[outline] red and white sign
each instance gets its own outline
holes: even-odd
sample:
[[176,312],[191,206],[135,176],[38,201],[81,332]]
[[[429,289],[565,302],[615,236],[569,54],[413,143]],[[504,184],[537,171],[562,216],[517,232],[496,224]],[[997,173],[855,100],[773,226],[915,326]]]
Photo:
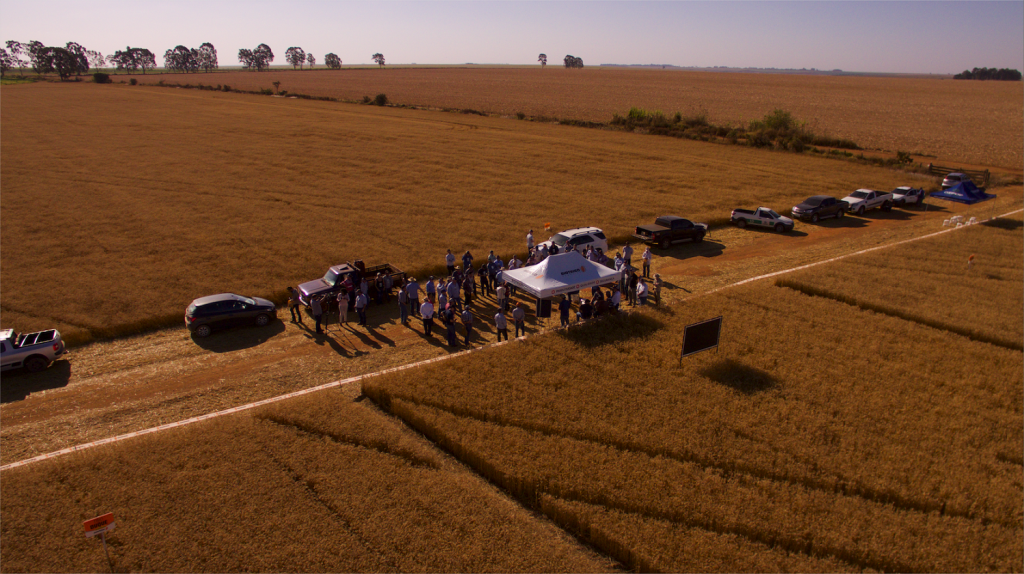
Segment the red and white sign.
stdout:
[[106,514],[90,519],[83,522],[85,533],[87,537],[94,537],[98,535],[113,531],[115,526],[113,513]]

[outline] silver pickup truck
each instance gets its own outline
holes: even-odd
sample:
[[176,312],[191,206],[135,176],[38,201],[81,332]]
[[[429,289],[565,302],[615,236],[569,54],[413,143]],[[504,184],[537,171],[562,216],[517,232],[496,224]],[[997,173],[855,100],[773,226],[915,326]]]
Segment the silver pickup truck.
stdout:
[[64,354],[66,350],[59,332],[53,329],[35,333],[19,335],[11,329],[0,330],[0,370],[5,371],[23,367],[30,372],[39,372],[44,370],[57,358]]
[[892,192],[884,192],[867,189],[859,189],[842,199],[849,204],[848,211],[861,216],[868,210],[879,208],[887,212],[891,210],[894,202]]

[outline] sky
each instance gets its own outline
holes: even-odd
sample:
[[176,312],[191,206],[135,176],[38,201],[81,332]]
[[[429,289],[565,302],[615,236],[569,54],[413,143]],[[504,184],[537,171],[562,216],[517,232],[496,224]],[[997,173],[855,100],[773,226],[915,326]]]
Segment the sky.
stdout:
[[314,54],[321,65],[327,52],[337,53],[345,65],[371,64],[373,53],[381,52],[389,64],[536,64],[539,53],[546,53],[551,64],[559,64],[567,53],[582,58],[586,66],[605,64],[664,64],[698,67],[810,68],[861,72],[950,74],[977,67],[1024,69],[1024,1],[984,2],[947,1],[943,2],[693,1],[665,2],[629,1],[457,1],[203,0],[43,0],[0,0],[0,39],[60,45],[73,41],[108,55],[127,46],[151,49],[161,65],[163,52],[178,45],[196,48],[206,41],[217,47],[220,66],[238,66],[237,50],[267,43],[275,53],[274,65],[283,65],[286,48],[296,46]]

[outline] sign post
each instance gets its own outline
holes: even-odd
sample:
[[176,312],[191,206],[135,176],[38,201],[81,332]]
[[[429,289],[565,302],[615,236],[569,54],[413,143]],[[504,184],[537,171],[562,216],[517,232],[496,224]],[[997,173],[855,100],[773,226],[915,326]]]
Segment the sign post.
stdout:
[[89,538],[100,536],[103,543],[104,552],[110,568],[113,573],[113,567],[109,555],[105,539],[106,533],[114,531],[116,526],[114,519],[113,513],[109,513],[87,520],[83,522],[86,537]]
[[684,332],[684,339],[680,356],[680,367],[682,364],[682,359],[690,355],[713,348],[718,348],[721,331],[722,319],[722,315],[715,318],[686,326]]

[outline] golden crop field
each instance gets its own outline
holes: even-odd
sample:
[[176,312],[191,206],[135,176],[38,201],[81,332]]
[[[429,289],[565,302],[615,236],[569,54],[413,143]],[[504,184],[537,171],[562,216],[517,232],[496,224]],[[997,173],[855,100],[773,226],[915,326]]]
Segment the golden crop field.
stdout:
[[405,270],[432,271],[443,265],[444,252],[524,251],[525,230],[597,225],[614,238],[627,237],[635,227],[667,212],[720,223],[735,206],[775,205],[780,210],[814,194],[842,195],[861,186],[888,189],[903,184],[935,185],[931,178],[828,159],[738,147],[468,115],[178,89],[114,85],[40,83],[2,87],[0,146],[0,194],[4,323],[22,330],[58,327],[68,340],[79,341],[177,324],[190,300],[222,291],[279,298],[286,286],[320,277],[328,266],[346,261],[389,262]]
[[[1020,386],[1024,373],[1021,352],[909,320],[763,282],[684,300],[674,306],[596,322],[543,338],[534,338],[460,360],[364,381],[364,393],[469,465],[631,569],[679,571],[1019,571],[1024,554],[1021,499],[1024,440]],[[948,241],[998,245],[989,252],[1019,249],[1021,227],[979,226],[934,239],[852,258],[860,265],[912,258],[919,266],[873,275],[877,292],[895,293],[926,268],[934,283],[951,283],[945,273]],[[964,302],[959,291],[929,293],[935,308],[957,308],[950,320],[965,316],[965,305],[984,319],[1020,303],[1002,290]],[[678,361],[684,325],[720,315],[724,318],[721,348]],[[1024,287],[1012,261],[1002,273],[1020,292]]]
[[715,124],[745,125],[777,108],[786,109],[817,132],[854,141],[865,148],[937,156],[920,158],[925,163],[961,163],[1004,167],[1019,171],[1024,160],[1024,89],[1020,82],[984,82],[914,77],[868,77],[741,73],[587,67],[582,70],[532,67],[466,67],[320,70],[137,75],[139,82],[219,85],[250,91],[273,88],[272,82],[279,81],[281,91],[355,101],[384,92],[393,103],[454,109],[470,109],[506,116],[522,113],[532,116],[609,122],[615,114],[624,115],[632,106],[687,115],[704,111]]
[[399,422],[381,416],[369,401],[353,402],[354,393],[335,391],[293,400],[287,404],[84,453],[50,463],[5,471],[0,489],[3,520],[0,541],[0,569],[6,572],[84,572],[109,570],[99,540],[84,538],[81,521],[112,511],[118,526],[109,541],[113,571],[210,572],[393,572],[448,571],[586,572],[610,570],[615,564],[586,549],[549,522],[536,517],[421,439],[412,439]]

